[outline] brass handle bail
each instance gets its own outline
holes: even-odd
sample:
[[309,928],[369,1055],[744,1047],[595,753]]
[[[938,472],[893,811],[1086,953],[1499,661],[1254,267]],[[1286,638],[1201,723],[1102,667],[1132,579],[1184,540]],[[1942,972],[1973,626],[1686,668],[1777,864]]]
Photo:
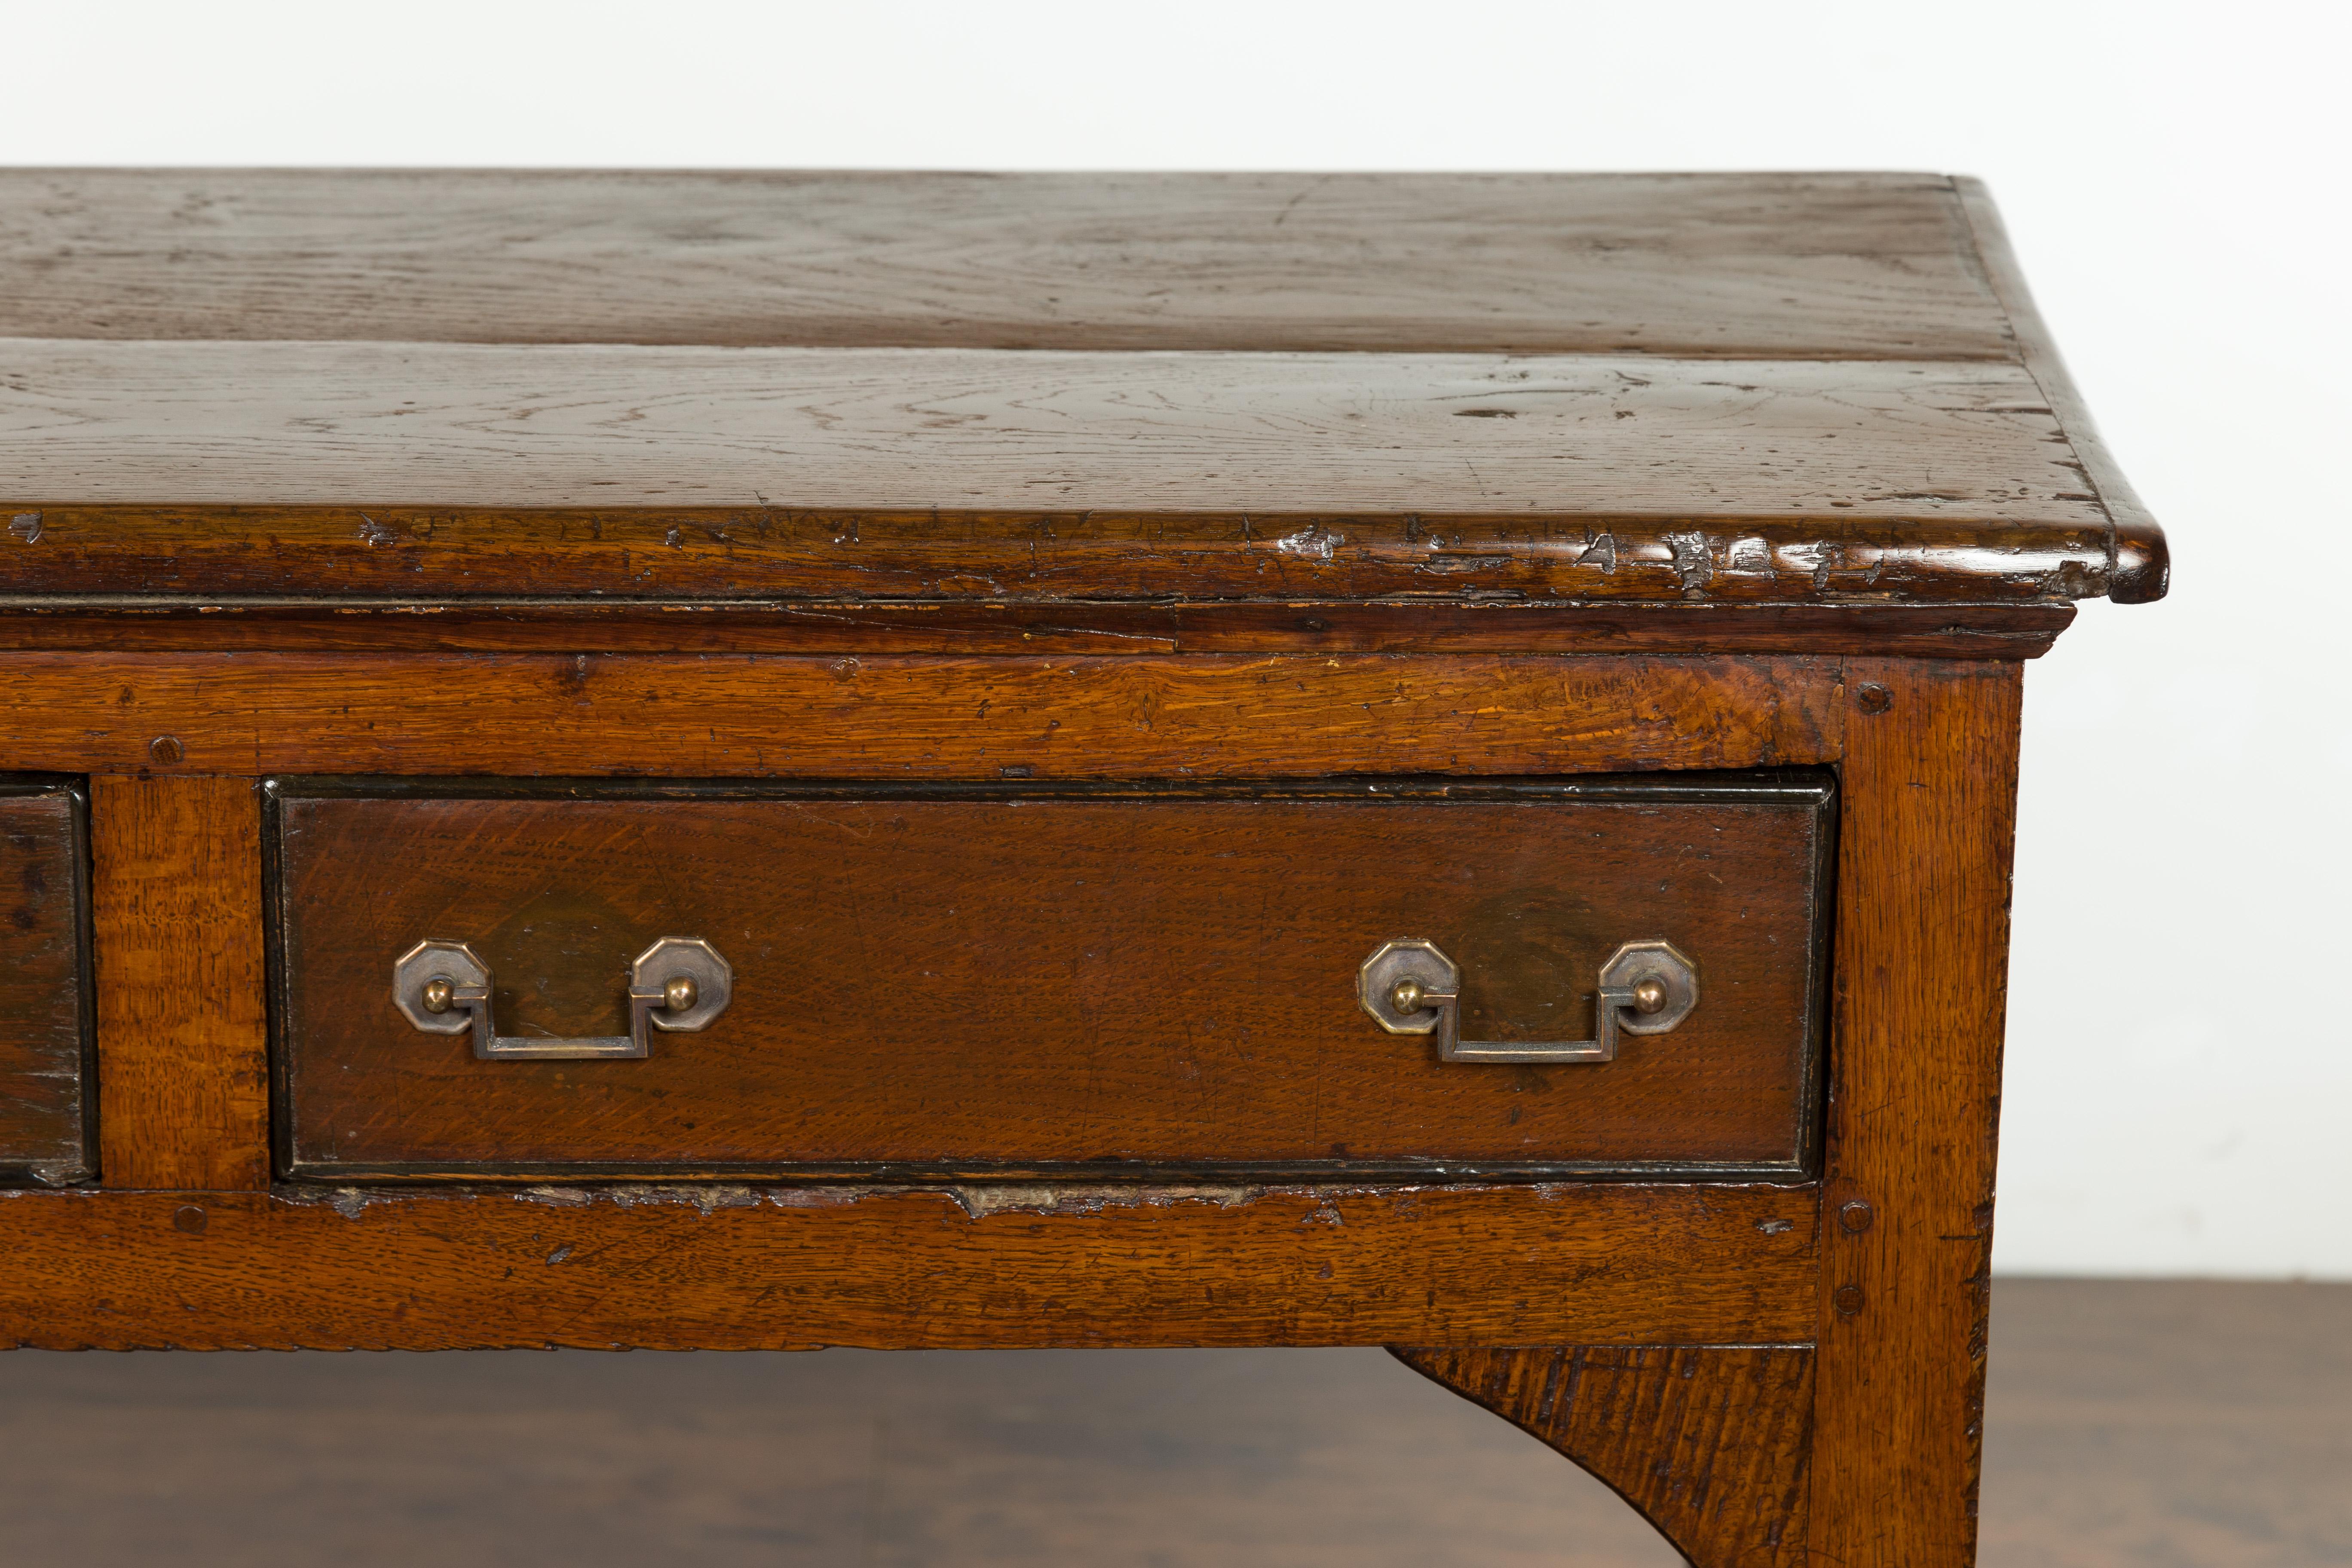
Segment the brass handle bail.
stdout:
[[436,939],[422,941],[395,962],[394,1002],[418,1030],[438,1034],[473,1033],[474,1055],[480,1059],[640,1059],[650,1056],[651,1030],[698,1032],[725,1010],[731,997],[731,969],[709,943],[698,939],[670,937],[652,943],[630,966],[628,1036],[559,1039],[498,1036],[494,1026],[492,974],[485,963],[465,943]]
[[1383,942],[1359,969],[1359,1004],[1386,1032],[1437,1035],[1441,1061],[1507,1063],[1603,1063],[1616,1059],[1621,1034],[1660,1034],[1675,1028],[1697,1005],[1697,976],[1693,962],[1663,939],[1622,944],[1601,967],[1595,1002],[1595,1039],[1571,1042],[1467,1042],[1459,1039],[1459,967],[1430,941],[1412,939]]

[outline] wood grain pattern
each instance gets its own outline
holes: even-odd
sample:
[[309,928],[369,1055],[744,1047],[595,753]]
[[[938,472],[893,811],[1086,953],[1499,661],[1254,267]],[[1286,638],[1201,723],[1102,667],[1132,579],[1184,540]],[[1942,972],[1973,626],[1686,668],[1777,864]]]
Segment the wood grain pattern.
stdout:
[[43,1194],[0,1199],[0,1342],[52,1348],[477,1348],[547,1346],[738,1349],[1131,1345],[1729,1342],[1784,1341],[1811,1331],[1817,1196],[1811,1188],[1588,1185],[1386,1190],[977,1188],[946,1192],[683,1187],[390,1197],[351,1193],[304,1202],[262,1194]]
[[0,177],[0,336],[141,339],[209,338],[1109,349],[1603,351],[1741,357],[2007,358],[2013,354],[1998,303],[1973,266],[1950,179],[1937,174],[1549,174],[667,173],[339,170],[9,170]]
[[[876,514],[875,537],[909,531],[957,554],[977,541],[930,513],[1017,515],[1033,548],[1087,541],[1087,513],[1202,517],[1234,533],[1244,514],[1343,520],[1359,514],[1546,519],[1807,519],[1812,529],[1945,519],[2028,525],[2028,542],[2107,524],[2032,376],[2011,363],[1645,359],[1635,374],[1613,356],[1325,355],[278,342],[141,342],[0,340],[0,501],[16,510],[61,505],[336,506],[478,510],[727,508],[757,514]],[[1287,555],[1319,558],[1335,539],[1292,542]],[[1066,529],[1038,530],[1039,512],[1069,519]]]
[[1859,660],[1849,670],[1853,702],[1843,780],[1834,1038],[1831,1087],[1811,1536],[1815,1556],[1851,1568],[1963,1568],[1974,1559],[1996,1141],[2003,1028],[2021,684],[2016,667]]
[[1813,1389],[1811,1347],[1746,1345],[1433,1350],[1398,1347],[1392,1352],[1406,1364],[1533,1434],[1609,1485],[1653,1523],[1696,1568],[1777,1568],[1806,1563],[1807,1463]]
[[0,929],[6,936],[0,952],[0,1181],[64,1186],[88,1178],[97,1163],[92,1124],[88,917],[82,800],[77,788],[58,781],[0,779]]
[[299,650],[352,652],[785,652],[830,655],[926,654],[1433,653],[1907,654],[1943,658],[2031,658],[2044,653],[2076,614],[2063,599],[1987,605],[1737,604],[1706,601],[1549,604],[1508,599],[1148,602],[730,601],[727,602],[247,600],[64,597],[0,600],[0,649],[178,652]]
[[259,801],[252,780],[100,776],[91,780],[93,889],[103,1181],[111,1188],[257,1189],[268,1184],[268,1105],[262,931]]
[[[346,1184],[371,1175],[780,1174],[866,1179],[1018,1174],[1036,1179],[1362,1179],[1624,1173],[1787,1181],[1810,1173],[1830,824],[1825,775],[1478,788],[1458,783],[1228,790],[696,793],[691,798],[614,797],[591,787],[517,796],[310,794],[291,780],[276,809],[283,985],[279,1085],[293,1173]],[[1607,1065],[1444,1064],[1430,1037],[1386,1035],[1359,1010],[1356,969],[1385,941],[1431,939],[1462,965],[1467,1039],[1590,1040],[1599,969],[1625,941],[1670,940],[1704,974],[1698,1009],[1671,1033],[1629,1039]],[[467,1035],[424,1035],[392,1004],[393,963],[422,939],[464,942],[493,971],[499,1032],[550,1039],[626,1034],[626,963],[668,934],[709,940],[733,965],[734,1000],[707,1031],[658,1035],[646,1060],[477,1061]]]
[[[1527,774],[1808,764],[1834,759],[1843,724],[1837,660],[1795,658],[1384,657],[996,658],[623,656],[113,655],[0,654],[12,700],[0,710],[0,744],[19,765],[67,772],[291,773],[857,778],[1257,778],[1356,773]],[[177,763],[157,762],[153,742],[169,736]]]

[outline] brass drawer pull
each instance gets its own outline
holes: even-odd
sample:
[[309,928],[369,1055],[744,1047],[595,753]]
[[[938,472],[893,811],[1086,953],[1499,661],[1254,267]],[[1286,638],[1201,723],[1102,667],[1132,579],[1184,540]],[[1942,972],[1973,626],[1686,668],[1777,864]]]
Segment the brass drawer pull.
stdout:
[[1626,942],[1601,968],[1596,998],[1596,1038],[1579,1042],[1464,1042],[1458,1037],[1460,968],[1430,941],[1401,939],[1381,944],[1365,962],[1359,972],[1359,1001],[1365,1011],[1388,1033],[1412,1035],[1436,1033],[1443,1062],[1534,1063],[1605,1063],[1616,1058],[1620,1032],[1637,1035],[1664,1033],[1675,1027],[1697,1005],[1697,982],[1694,963],[1663,940]]
[[417,1030],[437,1034],[473,1033],[474,1056],[480,1059],[638,1059],[650,1055],[650,1030],[701,1031],[726,1008],[731,997],[731,968],[706,941],[671,937],[653,942],[631,965],[629,1036],[561,1039],[497,1036],[493,1016],[493,987],[489,968],[464,942],[424,940],[395,962],[394,1001]]

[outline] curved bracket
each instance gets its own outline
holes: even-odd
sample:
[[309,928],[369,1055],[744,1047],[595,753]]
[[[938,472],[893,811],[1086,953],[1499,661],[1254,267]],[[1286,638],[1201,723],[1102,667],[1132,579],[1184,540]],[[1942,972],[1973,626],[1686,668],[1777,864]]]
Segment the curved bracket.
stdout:
[[1649,1521],[1696,1568],[1801,1568],[1807,1562],[1807,1486],[1814,1373],[1811,1346],[1551,1346],[1507,1349],[1391,1347],[1391,1353],[1416,1371],[1529,1432],[1609,1487]]

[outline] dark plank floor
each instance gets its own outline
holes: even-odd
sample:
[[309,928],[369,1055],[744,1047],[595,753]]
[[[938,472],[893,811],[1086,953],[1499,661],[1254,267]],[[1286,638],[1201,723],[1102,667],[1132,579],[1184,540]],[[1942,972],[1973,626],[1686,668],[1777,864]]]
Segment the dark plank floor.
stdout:
[[[1612,1496],[1537,1444],[1372,1351],[664,1355],[0,1356],[0,1554],[12,1568],[130,1564],[442,1565],[760,1564],[1285,1568],[1551,1564],[1669,1568],[1679,1560]],[[1994,1568],[2123,1564],[2287,1568],[2352,1563],[2352,1286],[2009,1281],[1997,1287],[1982,1558]]]

